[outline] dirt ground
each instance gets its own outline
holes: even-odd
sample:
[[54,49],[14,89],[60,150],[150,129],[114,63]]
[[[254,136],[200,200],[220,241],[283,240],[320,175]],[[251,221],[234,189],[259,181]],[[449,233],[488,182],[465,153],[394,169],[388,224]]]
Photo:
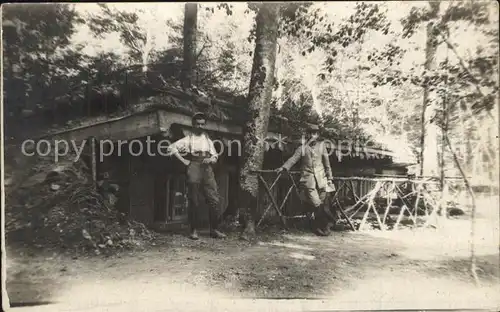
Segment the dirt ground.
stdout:
[[448,220],[439,230],[425,229],[392,231],[336,232],[330,237],[317,237],[309,233],[269,231],[260,235],[258,242],[251,243],[239,241],[235,232],[223,241],[212,239],[205,235],[198,241],[191,241],[183,235],[162,234],[155,246],[111,256],[81,257],[31,250],[8,250],[7,289],[11,304],[19,311],[122,311],[207,311],[207,306],[214,311],[314,311],[330,309],[493,308],[499,308],[499,242],[498,219],[483,218],[478,221],[477,250],[481,286],[475,286],[469,274],[469,220]]

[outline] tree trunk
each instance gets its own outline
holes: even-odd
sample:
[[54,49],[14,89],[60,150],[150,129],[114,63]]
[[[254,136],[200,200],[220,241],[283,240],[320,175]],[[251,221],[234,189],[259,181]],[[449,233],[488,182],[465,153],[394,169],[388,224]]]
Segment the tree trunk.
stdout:
[[151,31],[149,27],[148,27],[146,31],[144,47],[143,48],[141,59],[142,63],[142,70],[144,74],[148,71],[149,59],[150,54],[152,49],[152,40]]
[[323,108],[318,98],[319,97],[317,87],[313,84],[310,89],[311,90],[311,94],[313,107],[316,113],[321,117],[323,116]]
[[[427,175],[436,176],[438,167],[437,144],[438,128],[436,124],[431,121],[435,113],[435,110],[430,99],[430,95],[429,85],[424,86],[423,104],[421,117],[420,156],[420,175]],[[427,24],[426,31],[426,43],[424,68],[427,73],[434,71],[436,67],[435,57],[437,48],[437,39],[433,32],[433,23],[432,21]],[[432,18],[434,19],[437,17],[439,10],[439,2],[430,2]]]
[[491,180],[492,190],[494,185],[498,185],[500,176],[499,177],[500,171],[499,153],[498,155],[499,147],[499,143],[498,139],[499,129],[497,125],[499,125],[498,116],[498,96],[495,101],[495,105],[493,110],[493,114],[495,122],[488,127],[488,141],[491,145],[491,152],[493,165],[491,170],[490,168]]
[[476,212],[477,210],[475,196],[469,181],[456,155],[455,150],[451,144],[449,138],[445,133],[445,140],[452,156],[456,166],[464,180],[465,187],[470,196],[472,205],[471,217],[470,240],[470,269],[471,273],[476,285],[480,286],[480,282],[479,278],[477,274],[477,263],[475,245],[476,236],[475,238],[476,222]]
[[[441,194],[441,203],[442,205],[438,208],[442,216],[445,220],[447,217],[447,206],[445,190],[445,159],[446,139],[448,136],[449,115],[448,106],[448,97],[446,93],[442,100],[442,104],[443,118],[441,127],[441,147],[439,153],[440,180]],[[447,85],[448,81],[445,77],[445,85]],[[445,60],[448,61],[448,58]]]
[[278,12],[279,4],[265,3],[260,6],[256,19],[256,39],[251,77],[248,98],[248,118],[244,126],[243,133],[244,138],[242,163],[240,171],[239,200],[239,209],[244,222],[244,228],[241,238],[246,239],[255,234],[255,224],[259,185],[258,178],[254,171],[262,168],[265,150],[264,141],[267,135],[270,111],[272,90],[274,79],[278,31]]
[[197,3],[185,3],[185,10],[184,22],[183,37],[184,42],[183,51],[183,66],[181,76],[181,84],[183,89],[188,89],[192,86],[194,79],[195,74],[196,58],[197,17]]

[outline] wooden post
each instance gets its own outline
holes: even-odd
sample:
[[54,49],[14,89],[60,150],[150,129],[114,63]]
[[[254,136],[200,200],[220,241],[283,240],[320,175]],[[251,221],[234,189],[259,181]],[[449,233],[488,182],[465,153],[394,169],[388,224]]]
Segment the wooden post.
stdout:
[[395,181],[390,181],[392,182],[385,182],[387,183],[391,183],[391,187],[387,193],[386,194],[387,198],[386,199],[386,207],[384,213],[384,215],[382,221],[383,226],[385,227],[385,222],[389,213],[389,211],[392,206],[393,200],[392,196],[393,192],[396,192],[395,187]]
[[93,187],[96,188],[97,188],[97,154],[96,139],[95,137],[91,137],[90,140],[91,146],[91,155],[90,153],[91,159],[91,168]]

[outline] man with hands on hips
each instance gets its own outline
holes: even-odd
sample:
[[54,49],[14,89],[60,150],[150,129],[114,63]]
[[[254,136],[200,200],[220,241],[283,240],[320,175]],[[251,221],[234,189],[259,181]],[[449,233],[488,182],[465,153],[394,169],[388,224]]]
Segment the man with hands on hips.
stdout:
[[186,166],[189,204],[188,211],[188,216],[191,229],[190,234],[190,238],[196,240],[199,238],[197,233],[198,225],[198,215],[202,206],[201,195],[203,195],[209,208],[210,232],[210,236],[214,238],[224,238],[227,236],[218,230],[219,215],[218,211],[219,199],[219,193],[212,166],[219,159],[213,143],[203,129],[206,123],[206,116],[202,113],[197,113],[192,116],[193,133],[188,135],[169,146],[168,151],[168,155],[173,155]]

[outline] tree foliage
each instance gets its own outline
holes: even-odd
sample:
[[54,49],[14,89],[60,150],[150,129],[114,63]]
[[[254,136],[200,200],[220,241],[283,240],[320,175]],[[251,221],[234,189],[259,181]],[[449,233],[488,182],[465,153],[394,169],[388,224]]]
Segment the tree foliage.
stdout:
[[70,49],[70,38],[75,30],[75,24],[82,21],[70,6],[59,4],[54,6],[50,5],[44,5],[28,6],[15,4],[3,7],[3,28],[4,34],[3,39],[5,90],[20,90],[16,92],[6,92],[5,97],[8,112],[15,112],[17,108],[10,105],[17,101],[21,102],[28,101],[26,108],[30,109],[37,105],[43,99],[43,95],[49,93],[58,93],[57,86],[61,84],[63,77],[71,77],[78,68],[80,56],[78,49]]
[[111,33],[117,33],[122,43],[127,47],[128,59],[128,64],[143,64],[143,72],[148,71],[148,66],[152,61],[159,48],[170,48],[174,45],[170,43],[169,37],[165,35],[166,31],[171,27],[171,21],[163,19],[158,15],[161,8],[158,4],[149,4],[143,8],[137,9],[131,12],[117,9],[116,5],[101,4],[97,4],[101,11],[97,14],[89,14],[88,21],[89,28],[93,34],[101,38],[105,35]]
[[[380,76],[376,77],[374,84],[379,85],[389,84],[397,86],[404,82],[409,81],[416,85],[423,87],[429,87],[431,91],[441,90],[445,89],[459,100],[466,100],[478,114],[481,110],[490,110],[494,104],[494,98],[498,91],[497,67],[498,63],[494,46],[486,55],[483,47],[477,47],[475,58],[464,61],[462,56],[457,53],[453,39],[458,33],[453,34],[453,30],[467,22],[469,26],[484,27],[478,31],[489,38],[490,43],[498,48],[498,32],[489,28],[489,3],[466,2],[458,2],[451,4],[438,17],[439,2],[431,2],[428,8],[413,8],[408,17],[402,19],[403,29],[402,38],[410,37],[414,34],[417,28],[424,23],[431,23],[432,31],[437,39],[434,45],[445,44],[450,51],[447,59],[441,61],[437,69],[430,72],[425,71],[421,72],[416,68],[411,69],[412,74],[396,73],[391,77]],[[488,88],[487,92],[482,91],[481,88]],[[438,18],[432,19],[433,15]]]
[[[316,121],[334,128],[337,135],[350,137],[367,133],[377,136],[391,136],[408,142],[417,150],[423,87],[428,86],[437,108],[435,122],[443,126],[445,113],[441,109],[442,99],[446,97],[450,105],[446,108],[453,146],[465,134],[470,140],[468,150],[474,151],[484,137],[479,134],[487,130],[493,138],[497,132],[484,128],[496,116],[498,87],[498,21],[492,5],[482,2],[466,1],[434,4],[406,3],[407,13],[397,13],[393,3],[321,3],[313,2],[287,3],[279,6],[279,35],[272,103],[273,111],[295,122],[303,120]],[[160,93],[166,87],[178,84],[183,58],[183,6],[178,4],[144,5],[94,4],[87,7],[64,4],[22,5],[4,5],[4,59],[6,132],[12,134],[36,124],[31,121],[21,122],[25,115],[42,115],[48,125],[90,115],[108,115],[127,106],[140,97]],[[199,3],[196,56],[195,85],[209,94],[218,90],[237,95],[248,95],[255,42],[256,14],[261,3]],[[436,70],[424,71],[423,52],[425,48],[425,31],[429,23],[436,35]],[[490,146],[489,156],[496,150]],[[470,156],[468,161],[472,167],[474,162]]]
[[8,131],[17,127],[19,118],[32,115],[37,109],[47,106],[54,106],[59,100],[72,101],[74,97],[66,91],[78,84],[78,73],[81,69],[81,62],[84,56],[80,53],[82,46],[71,46],[71,37],[74,33],[78,24],[84,22],[69,4],[39,4],[35,5],[13,4],[3,6],[3,42],[4,80],[4,107],[6,115],[6,132],[9,137],[15,131]]

